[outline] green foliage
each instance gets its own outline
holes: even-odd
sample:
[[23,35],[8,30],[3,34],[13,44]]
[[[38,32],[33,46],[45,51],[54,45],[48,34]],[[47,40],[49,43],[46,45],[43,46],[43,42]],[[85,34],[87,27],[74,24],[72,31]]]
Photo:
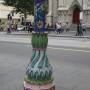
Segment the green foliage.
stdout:
[[6,5],[15,7],[16,12],[19,12],[27,15],[28,14],[34,14],[34,0],[3,0],[6,2],[4,4]]
[[3,4],[10,6],[14,6],[14,4],[15,4],[17,0],[4,0],[5,3]]
[[17,12],[21,12],[22,13],[27,12],[27,14],[33,14],[34,12],[34,0],[17,0],[16,6],[15,4],[16,10]]
[[48,12],[48,0],[43,0],[43,8],[45,13],[47,14]]
[[[25,15],[29,14],[32,14],[33,16],[34,12],[34,0],[3,0],[6,2],[4,4],[6,5],[15,7],[17,13],[18,12],[23,13],[24,15],[27,14]],[[44,12],[47,13],[48,11],[47,12],[48,8],[48,0],[43,0],[43,4],[44,2],[43,6]]]

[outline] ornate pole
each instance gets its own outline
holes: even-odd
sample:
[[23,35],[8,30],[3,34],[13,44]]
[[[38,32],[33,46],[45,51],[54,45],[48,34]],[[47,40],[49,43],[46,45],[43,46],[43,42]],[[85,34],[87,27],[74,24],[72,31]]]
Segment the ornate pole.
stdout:
[[45,30],[45,15],[43,11],[43,0],[34,0],[35,4],[33,5],[35,5],[35,9],[34,24],[34,32],[32,32],[32,48],[33,46],[32,52],[32,56],[31,61],[28,66],[26,70],[26,74],[24,82],[24,90],[55,90],[55,88],[53,82],[53,76],[52,78],[53,71],[52,67],[49,62],[48,59],[46,52],[48,41],[48,34]]

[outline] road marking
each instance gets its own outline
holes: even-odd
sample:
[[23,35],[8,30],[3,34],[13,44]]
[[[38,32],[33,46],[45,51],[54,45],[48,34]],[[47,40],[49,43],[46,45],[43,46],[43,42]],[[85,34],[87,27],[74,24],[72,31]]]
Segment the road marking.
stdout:
[[[76,49],[64,48],[51,47],[46,47],[49,49],[59,50],[68,51],[81,52],[85,52],[90,53],[89,49],[88,51],[86,50],[83,50],[79,49],[81,50]],[[33,46],[31,45],[24,45],[31,48]]]
[[52,49],[61,50],[68,51],[81,52],[85,52],[90,53],[90,51],[84,50],[71,49],[66,48],[68,49],[64,48],[59,48],[53,47],[49,47],[47,48]]

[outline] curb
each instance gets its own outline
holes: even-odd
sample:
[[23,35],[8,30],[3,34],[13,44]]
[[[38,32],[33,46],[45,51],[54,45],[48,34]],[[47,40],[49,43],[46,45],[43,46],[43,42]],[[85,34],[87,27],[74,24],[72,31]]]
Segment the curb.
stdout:
[[[74,36],[70,35],[52,35],[48,34],[49,37],[59,37],[72,38],[85,38],[90,39],[90,36],[76,36],[72,35]],[[12,34],[0,34],[3,35],[20,35],[23,36],[21,35],[29,36],[31,34],[16,34],[10,33]]]
[[71,38],[85,38],[90,39],[90,36],[72,36],[62,35],[64,36],[60,35],[61,36],[57,35],[59,36],[53,35],[49,35],[47,36],[54,37],[64,37],[68,38],[66,37]]

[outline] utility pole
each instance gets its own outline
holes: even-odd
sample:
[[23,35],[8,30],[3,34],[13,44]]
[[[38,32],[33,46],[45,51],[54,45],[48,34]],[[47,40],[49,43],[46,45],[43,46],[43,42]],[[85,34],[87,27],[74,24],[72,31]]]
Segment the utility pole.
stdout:
[[43,1],[45,0],[34,0],[35,13],[34,14],[34,32],[32,32],[32,48],[33,46],[32,53],[31,62],[29,63],[27,68],[26,71],[26,75],[24,81],[24,90],[55,90],[55,87],[53,83],[53,69],[49,62],[46,51],[48,43],[48,34],[45,29],[45,13],[43,11]]

